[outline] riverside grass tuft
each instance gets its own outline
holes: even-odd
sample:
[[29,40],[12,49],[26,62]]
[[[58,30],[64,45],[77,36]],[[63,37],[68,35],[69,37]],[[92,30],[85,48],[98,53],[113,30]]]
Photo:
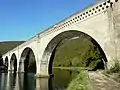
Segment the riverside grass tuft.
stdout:
[[104,71],[103,70],[103,74],[110,78],[111,78],[120,83],[120,62],[117,60],[114,61],[116,62],[112,65],[114,66],[112,66],[108,69]]
[[115,61],[114,65],[109,68],[111,69],[109,69],[106,71],[104,71],[108,74],[113,73],[119,73],[120,75],[120,62],[117,60],[113,60]]
[[69,84],[66,90],[93,90],[90,88],[92,88],[90,84],[89,79],[87,72],[88,71],[82,70],[81,70],[75,79],[72,80]]
[[120,75],[120,62],[117,60],[116,60],[113,67],[110,68],[109,72],[114,73],[119,73]]

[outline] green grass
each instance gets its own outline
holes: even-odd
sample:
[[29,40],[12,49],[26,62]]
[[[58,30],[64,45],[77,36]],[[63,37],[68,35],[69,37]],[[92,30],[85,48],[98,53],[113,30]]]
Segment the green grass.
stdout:
[[69,84],[69,85],[66,90],[92,90],[90,84],[88,76],[86,71],[85,70],[81,70],[80,72],[75,79],[72,80]]
[[25,41],[8,41],[4,42],[0,42],[0,52],[2,55],[11,50],[17,46],[23,43]]

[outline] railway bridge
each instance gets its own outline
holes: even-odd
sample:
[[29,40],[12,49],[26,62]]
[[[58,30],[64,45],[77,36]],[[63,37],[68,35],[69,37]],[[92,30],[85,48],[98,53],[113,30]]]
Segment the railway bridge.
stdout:
[[105,0],[96,3],[72,15],[58,23],[54,25],[40,33],[39,33],[25,42],[11,50],[4,54],[2,57],[4,61],[4,64],[7,65],[9,71],[24,72],[27,70],[28,63],[26,62],[30,62],[25,58],[33,58],[28,56],[30,55],[28,54],[33,53],[32,56],[36,57],[35,58],[36,66],[36,76],[40,77],[45,76],[52,74],[52,66],[54,53],[58,45],[62,42],[64,42],[74,38],[79,38],[83,36],[86,37],[88,37],[91,41],[99,50],[102,56],[105,63],[108,67],[112,65],[113,64],[115,60],[119,60],[120,58],[120,0]]

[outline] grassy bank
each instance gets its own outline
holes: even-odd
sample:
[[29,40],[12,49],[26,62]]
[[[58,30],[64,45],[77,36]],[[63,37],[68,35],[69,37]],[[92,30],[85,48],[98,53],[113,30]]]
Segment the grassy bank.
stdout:
[[[91,82],[90,83],[87,71],[83,70],[82,69],[75,79],[72,80],[69,84],[68,88],[65,90],[92,90],[92,85],[90,84]],[[107,77],[105,78],[111,78],[109,79],[103,79],[106,80],[106,81],[106,84],[108,83],[109,85],[108,86],[112,83],[113,83],[114,80],[114,84],[116,80],[116,83],[120,83],[120,65],[119,61],[116,61],[115,63],[110,69],[103,71],[103,76],[106,75]],[[98,85],[99,84],[101,88],[105,88],[105,87],[103,84],[104,87],[102,87],[102,83],[102,80],[100,79],[101,80],[101,84],[100,83],[99,81]],[[95,72],[97,74],[95,71],[93,75],[95,75]],[[99,77],[97,77],[98,81],[99,79]],[[111,81],[107,81],[108,80],[113,80],[110,82]],[[101,77],[102,77],[102,73],[100,76]],[[113,88],[115,87],[114,85]],[[97,75],[99,76],[99,74]],[[108,89],[104,89],[106,90]],[[112,89],[112,86],[111,87]]]
[[87,71],[83,70],[82,69],[75,79],[72,80],[69,84],[68,88],[65,90],[92,90],[91,87],[89,80],[89,78],[87,74]]

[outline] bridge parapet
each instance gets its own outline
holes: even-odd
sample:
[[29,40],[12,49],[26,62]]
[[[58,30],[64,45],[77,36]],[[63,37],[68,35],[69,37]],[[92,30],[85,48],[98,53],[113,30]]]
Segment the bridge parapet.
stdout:
[[29,44],[34,41],[36,41],[36,38],[38,37],[35,36],[29,39],[25,42],[20,45],[19,44],[19,48],[21,48]]
[[78,22],[82,22],[87,19],[98,14],[107,10],[111,5],[112,4],[118,0],[106,0],[104,1],[100,2],[102,1],[95,3],[95,4],[80,11],[71,16],[60,22],[54,25],[46,30],[42,33],[40,33],[40,37],[43,37],[49,34],[58,30],[60,30],[64,28],[74,24]]

